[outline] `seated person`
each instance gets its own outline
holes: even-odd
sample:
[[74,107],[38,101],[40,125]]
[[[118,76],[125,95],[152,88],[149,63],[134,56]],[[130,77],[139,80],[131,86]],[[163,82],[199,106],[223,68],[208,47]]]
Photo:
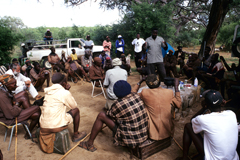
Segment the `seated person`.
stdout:
[[72,57],[70,56],[69,56],[66,63],[65,64],[65,68],[67,71],[68,75],[74,79],[74,83],[77,83],[78,79],[79,77],[80,79],[80,76],[84,75],[86,79],[87,82],[90,82],[89,78],[88,77],[88,76],[84,70],[77,62],[78,61],[72,61]]
[[56,71],[60,72],[60,69],[66,73],[67,73],[64,67],[60,62],[60,58],[59,57],[55,52],[55,48],[53,47],[50,48],[51,52],[48,56],[48,60],[51,65],[52,65],[53,69],[58,70]]
[[127,63],[126,58],[124,54],[121,54],[121,58],[120,58],[122,62],[121,68],[125,69],[127,72],[129,76],[130,74],[131,66],[128,64]]
[[32,83],[36,89],[38,91],[42,91],[43,93],[43,89],[42,87],[46,79],[47,81],[47,87],[49,87],[50,77],[50,72],[44,68],[40,68],[40,64],[38,62],[34,62],[33,65],[35,67],[30,70],[29,78],[30,78]]
[[[41,114],[39,122],[40,122],[40,128],[41,126],[40,133],[42,129],[48,130],[50,132],[59,129],[65,129],[66,126],[73,122],[74,135],[72,137],[72,142],[76,142],[80,140],[86,136],[86,132],[78,132],[79,125],[80,121],[80,112],[78,108],[77,104],[71,93],[67,90],[69,90],[71,86],[67,83],[67,79],[66,78],[63,74],[59,73],[55,73],[52,77],[52,81],[53,85],[50,87],[44,89],[45,91],[45,96],[43,105],[41,108]],[[71,110],[66,113],[66,107],[70,108]]]
[[[94,62],[92,66],[90,67],[89,72],[89,76],[92,81],[98,80],[102,81],[101,82],[102,85],[105,78],[104,72],[101,66],[102,64],[102,62],[100,58],[99,57],[95,57],[94,60]],[[99,81],[96,81],[95,84],[95,86],[100,86],[100,85]]]
[[203,80],[205,82],[207,90],[208,89],[217,89],[217,85],[219,84],[221,79],[223,79],[224,73],[225,71],[222,63],[218,61],[219,54],[218,53],[211,55],[211,62],[209,67],[207,71],[208,72],[201,71],[197,72],[199,73],[197,77],[198,77],[199,80]]
[[[202,95],[205,97],[205,103],[206,104],[202,103],[205,109],[209,109],[210,113],[206,114],[198,113],[191,119],[191,123],[188,123],[185,125],[183,137],[183,157],[177,159],[188,160],[188,152],[192,141],[201,157],[198,158],[211,160],[216,159],[237,160],[239,159],[238,155],[236,151],[238,140],[238,127],[237,123],[236,116],[232,111],[228,110],[222,111],[221,106],[223,99],[221,95],[218,91],[211,90],[206,93]],[[205,137],[203,139],[200,133],[203,132]]]
[[28,90],[32,97],[36,99],[37,100],[41,98],[42,98],[38,93],[37,91],[32,84],[30,78],[29,78],[25,76],[20,73],[20,65],[19,65],[16,63],[12,64],[11,65],[11,69],[10,69],[6,72],[5,73],[5,74],[14,75],[12,76],[16,79],[17,83],[16,82],[17,87],[14,91],[15,94],[19,93],[25,90]]
[[105,62],[103,66],[103,68],[106,74],[106,71],[113,68],[112,61],[110,57],[107,57]]
[[180,69],[181,73],[180,71],[179,74],[183,74],[182,73],[182,69],[185,64],[185,61],[184,63],[186,53],[182,51],[182,46],[178,46],[177,49],[179,50],[175,51],[174,55],[177,59],[178,66],[179,65],[180,65]]
[[[15,118],[17,118],[17,122],[19,123],[25,121],[31,120],[31,122],[29,128],[30,132],[32,132],[34,128],[39,121],[40,114],[40,110],[39,106],[30,106],[29,98],[27,92],[25,91],[19,93],[14,95],[12,93],[17,87],[15,78],[11,75],[6,74],[1,76],[0,77],[0,81],[3,85],[0,89],[0,121],[6,124],[7,125],[14,125],[15,123]],[[29,136],[26,132],[25,139],[29,138]],[[22,106],[22,108],[19,107]]]
[[171,50],[169,50],[169,54],[165,55],[164,60],[164,64],[166,71],[166,76],[169,77],[170,77],[170,71],[172,71],[172,72],[174,76],[174,77],[178,77],[177,73],[177,69],[176,67],[177,63],[177,59],[176,58],[173,54],[173,51]]
[[184,68],[182,68],[185,74],[185,75],[189,78],[187,79],[192,78],[194,84],[194,80],[197,74],[197,70],[201,63],[200,59],[199,59],[197,54],[191,54],[190,53],[189,58],[187,62],[183,67]]
[[81,63],[78,59],[75,49],[72,49],[72,54],[70,55],[72,59],[72,61],[76,61],[80,64]]
[[21,62],[22,59],[26,57],[27,57],[27,52],[30,50],[26,48],[25,43],[23,43],[21,44],[22,50],[22,56],[20,56],[18,60]]
[[[171,111],[174,110],[175,112],[175,107],[177,108],[181,108],[181,100],[180,93],[178,89],[179,81],[178,79],[175,79],[175,97],[172,90],[166,89],[160,87],[160,82],[161,82],[155,74],[150,74],[146,79],[146,83],[149,88],[150,89],[143,89],[141,93],[139,93],[140,96],[144,103],[149,116],[148,127],[149,137],[153,140],[161,140],[169,137],[173,137],[174,131],[174,126],[173,117]],[[139,89],[144,79],[142,79],[132,90],[133,92],[137,92]]]
[[139,68],[137,68],[137,73],[138,71],[141,75],[143,77],[147,75],[148,75],[147,66],[147,58],[146,54],[143,54],[142,58],[137,61],[140,61],[141,63],[141,67]]
[[102,68],[106,62],[106,58],[109,57],[111,59],[109,55],[105,53],[104,49],[99,56],[99,57],[102,61]]
[[47,29],[47,33],[46,31],[44,37],[44,42],[45,40],[47,45],[48,43],[49,40],[51,45],[52,43],[53,37],[52,36],[52,32],[51,34],[50,29]]
[[147,128],[148,124],[148,116],[144,106],[144,104],[140,97],[137,93],[131,92],[131,88],[130,84],[123,80],[120,80],[115,83],[113,87],[114,94],[118,97],[118,100],[114,103],[109,111],[105,112],[100,112],[97,117],[92,129],[89,140],[84,142],[81,142],[78,146],[92,152],[96,150],[93,144],[96,137],[101,130],[104,123],[113,131],[114,139],[114,145],[127,146],[125,147],[134,148],[144,142],[148,137],[148,132]]
[[34,67],[31,63],[31,61],[30,60],[26,60],[25,63],[21,68],[24,76],[29,77],[30,70]]
[[81,65],[82,65],[85,72],[88,73],[89,71],[89,69],[92,65],[92,57],[90,52],[86,51],[85,50],[85,55],[83,56],[81,56]]
[[122,62],[119,58],[115,58],[114,60],[113,58],[113,64],[114,68],[110,69],[106,72],[106,76],[103,84],[105,88],[106,87],[107,87],[106,94],[107,94],[107,98],[105,106],[106,109],[109,110],[114,102],[118,99],[116,95],[115,95],[113,91],[113,87],[116,82],[120,80],[124,80],[127,81],[127,75],[128,77],[126,70],[125,70],[121,68],[120,67],[122,63]]

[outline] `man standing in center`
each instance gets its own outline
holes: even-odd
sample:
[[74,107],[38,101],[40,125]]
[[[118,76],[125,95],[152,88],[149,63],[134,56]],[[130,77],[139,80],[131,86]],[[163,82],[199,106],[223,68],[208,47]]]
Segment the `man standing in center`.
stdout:
[[147,56],[147,60],[148,74],[155,74],[155,70],[157,66],[157,71],[159,75],[161,80],[164,80],[165,76],[166,78],[166,73],[164,65],[163,60],[162,50],[161,47],[164,47],[165,50],[167,50],[168,46],[167,44],[162,37],[158,36],[158,31],[157,29],[153,29],[152,32],[152,36],[148,37],[146,40],[147,47],[148,51]]
[[107,89],[107,98],[105,106],[106,109],[109,110],[114,102],[118,99],[114,93],[113,91],[113,87],[116,81],[122,80],[127,81],[127,71],[119,67],[122,65],[122,61],[118,58],[116,58],[112,60],[112,64],[114,67],[113,69],[109,69],[106,73],[105,79],[103,84],[105,87],[109,87]]
[[135,62],[136,68],[140,68],[141,66],[141,62],[138,60],[142,58],[142,47],[144,43],[145,45],[145,43],[144,39],[140,38],[140,34],[138,33],[136,37],[132,42],[132,45],[134,45],[135,57]]

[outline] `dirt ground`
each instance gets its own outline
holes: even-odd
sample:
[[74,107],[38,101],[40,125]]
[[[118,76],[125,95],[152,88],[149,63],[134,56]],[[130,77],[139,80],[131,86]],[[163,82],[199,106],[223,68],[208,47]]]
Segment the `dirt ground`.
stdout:
[[[77,103],[80,110],[80,124],[79,131],[84,131],[88,133],[90,132],[93,124],[99,112],[102,111],[105,104],[105,100],[103,95],[93,98],[91,98],[92,85],[84,81],[79,81],[77,84],[69,82],[72,86],[70,90]],[[126,148],[121,147],[117,147],[113,145],[112,137],[112,133],[110,129],[106,128],[97,136],[94,144],[97,149],[95,152],[90,152],[85,150],[78,147],[71,152],[65,159],[80,159],[85,160],[89,159],[94,160],[104,159],[113,160],[125,160],[130,159],[129,153]],[[46,154],[41,151],[38,144],[35,143],[30,140],[25,140],[24,137],[25,131],[22,126],[18,127],[17,155],[17,159],[22,160],[43,160],[58,159],[62,157],[62,155],[54,153],[50,154]],[[195,102],[188,116],[184,118],[181,117],[180,120],[175,122],[175,132],[174,137],[178,143],[182,146],[182,140],[184,124],[190,122],[190,118],[200,109],[200,102]],[[153,160],[157,159],[172,160],[177,157],[182,155],[182,151],[176,144],[173,140],[171,146],[147,158],[147,160]],[[9,160],[14,159],[15,149],[15,135],[13,138],[11,145],[10,151],[7,150],[9,142],[10,132],[9,130],[6,142],[2,141],[4,140],[5,127],[0,124],[0,148],[3,154],[4,160]],[[133,86],[139,81],[139,73],[133,72],[128,78],[128,82]],[[196,154],[197,152],[193,146],[192,146],[189,154],[190,156]],[[73,130],[73,126],[71,123],[68,128],[72,136]],[[78,142],[71,142],[71,147],[75,146]],[[100,93],[101,89],[96,89],[95,93]],[[44,92],[40,92],[40,95],[44,96]],[[133,62],[132,62],[131,66],[135,66]],[[133,159],[137,159],[135,156]],[[226,53],[225,55],[230,56]],[[144,83],[142,86],[146,85]],[[43,85],[46,87],[46,84]]]

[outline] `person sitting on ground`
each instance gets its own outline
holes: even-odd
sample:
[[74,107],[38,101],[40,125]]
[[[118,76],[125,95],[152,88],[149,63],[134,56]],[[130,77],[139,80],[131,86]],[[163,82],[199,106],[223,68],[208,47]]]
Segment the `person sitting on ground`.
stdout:
[[[5,74],[1,76],[0,77],[0,83],[1,81],[2,85],[0,88],[0,121],[6,124],[7,125],[14,125],[16,122],[15,123],[15,118],[17,118],[17,122],[19,123],[26,121],[31,120],[31,121],[29,128],[31,134],[33,130],[36,125],[39,121],[40,114],[40,110],[39,106],[31,106],[29,100],[28,94],[25,90],[17,94],[13,95],[12,91],[16,90],[17,86],[16,84],[17,82],[13,76],[14,75]],[[26,132],[25,139],[29,138],[29,136]]]
[[198,77],[199,80],[203,80],[205,82],[207,90],[208,89],[218,89],[217,86],[220,82],[222,78],[223,80],[224,72],[225,72],[224,67],[222,63],[218,61],[219,54],[218,53],[211,55],[211,62],[209,67],[207,71],[208,72],[201,71],[201,70],[197,72],[199,73],[197,77]]
[[200,59],[199,59],[197,54],[191,54],[190,53],[189,58],[187,62],[183,67],[184,68],[182,68],[185,74],[188,78],[189,79],[191,78],[193,81],[194,84],[194,80],[197,75],[197,70],[201,63]]
[[170,75],[170,71],[172,71],[172,72],[174,76],[174,77],[178,77],[177,73],[177,69],[176,67],[177,63],[177,59],[176,58],[173,54],[173,51],[171,50],[169,50],[169,54],[167,54],[164,58],[164,63],[166,71],[166,75],[167,77],[171,77]]
[[89,69],[92,65],[92,57],[90,52],[86,51],[85,50],[85,55],[83,56],[81,56],[81,65],[82,65],[85,72],[88,73],[89,71]]
[[47,81],[47,87],[49,87],[50,77],[50,72],[44,68],[40,68],[40,64],[38,62],[34,62],[33,64],[34,66],[35,67],[30,70],[29,78],[30,78],[32,83],[36,89],[38,91],[39,91],[43,92],[43,88],[42,87],[46,79]]
[[103,47],[105,52],[109,57],[110,55],[111,47],[112,45],[110,39],[110,37],[108,36],[106,36],[106,40],[103,41]]
[[[71,86],[67,83],[67,79],[65,75],[58,72],[59,73],[55,73],[52,77],[52,81],[53,85],[50,87],[44,89],[45,93],[45,96],[43,105],[41,108],[41,114],[39,122],[40,122],[40,128],[41,126],[40,133],[42,129],[54,132],[54,130],[58,129],[57,133],[58,132],[66,128],[66,126],[73,122],[74,135],[72,137],[72,142],[76,142],[80,140],[86,136],[86,132],[79,132],[78,130],[80,122],[80,112],[76,102],[74,98],[70,92],[67,90],[69,90]],[[66,107],[70,108],[71,110],[66,113]]]
[[41,98],[42,98],[38,93],[37,91],[32,84],[30,78],[29,78],[25,76],[20,73],[20,68],[22,67],[16,63],[12,64],[11,65],[11,69],[10,69],[6,72],[5,73],[5,74],[14,75],[12,76],[16,79],[17,83],[17,87],[15,91],[13,92],[16,94],[17,94],[25,90],[28,90],[32,97],[36,99],[37,100]]
[[100,86],[100,84],[98,80],[102,81],[101,82],[102,85],[105,78],[104,72],[101,66],[102,65],[102,61],[99,57],[95,57],[94,60],[94,62],[92,66],[90,67],[89,72],[89,76],[92,81],[96,81],[95,84],[95,86]]
[[100,53],[99,57],[102,61],[102,69],[103,67],[106,62],[106,58],[109,57],[111,59],[109,55],[104,52],[106,51],[102,50],[101,55]]
[[79,77],[80,79],[80,75],[82,77],[84,75],[86,79],[87,82],[90,82],[89,78],[88,77],[88,76],[84,70],[77,62],[78,61],[72,61],[72,57],[70,56],[69,56],[66,63],[65,64],[65,68],[67,71],[68,75],[74,79],[74,83],[77,83],[78,79]]
[[127,63],[126,58],[124,54],[121,54],[121,58],[120,59],[122,62],[121,68],[126,70],[128,74],[129,76],[130,74],[131,66],[128,64]]
[[67,73],[64,67],[60,62],[60,60],[59,56],[55,53],[55,49],[56,48],[52,47],[50,48],[51,52],[48,56],[48,62],[52,65],[53,69],[58,70],[56,71],[60,72],[60,69],[66,73]]
[[49,40],[51,45],[52,43],[53,37],[52,36],[52,32],[51,34],[50,29],[47,29],[47,33],[46,31],[44,37],[44,42],[45,40],[47,45],[48,43]]
[[109,69],[106,73],[106,76],[103,84],[105,88],[106,86],[107,88],[107,98],[105,106],[106,109],[109,110],[114,102],[118,99],[116,95],[114,94],[113,87],[116,82],[120,80],[124,80],[127,81],[127,75],[128,77],[126,70],[125,70],[119,67],[122,65],[122,61],[118,58],[114,58],[116,59],[113,59],[112,63],[114,67],[113,69]]
[[182,74],[182,69],[185,64],[185,61],[184,63],[186,53],[183,51],[182,50],[182,46],[178,46],[177,49],[179,50],[175,51],[174,55],[177,59],[178,66],[179,64],[180,66],[180,70],[179,74]]
[[107,70],[108,70],[113,68],[112,61],[110,57],[107,57],[105,63],[104,62],[103,68],[106,74]]
[[110,110],[106,112],[100,112],[97,117],[92,129],[89,140],[81,143],[78,146],[92,152],[96,150],[93,144],[96,137],[101,130],[104,123],[113,131],[114,139],[114,144],[116,145],[125,146],[130,148],[134,148],[144,142],[148,137],[148,132],[147,128],[148,124],[148,116],[143,102],[138,94],[133,92],[131,94],[131,88],[130,84],[123,80],[119,80],[114,84],[113,89],[114,93],[118,98],[116,102],[112,106]]
[[[148,127],[149,138],[153,140],[161,140],[169,137],[173,137],[174,131],[174,125],[172,111],[173,109],[175,112],[175,107],[177,108],[181,108],[181,100],[180,93],[178,89],[179,81],[176,77],[174,83],[175,93],[175,97],[172,90],[166,89],[160,87],[160,81],[156,74],[149,74],[146,79],[146,83],[149,88],[150,89],[143,89],[141,93],[138,93],[143,101],[144,103],[149,116],[149,120]],[[139,81],[139,82],[132,90],[132,92],[137,92],[139,89],[144,79],[143,79]]]
[[[214,90],[210,90],[203,94],[205,98],[205,103],[206,104],[202,103],[204,108],[209,110],[212,113],[201,115],[197,114],[191,119],[191,123],[187,123],[184,128],[183,141],[183,157],[176,158],[179,159],[188,160],[188,152],[190,148],[191,143],[193,142],[199,154],[201,159],[218,159],[237,160],[239,159],[238,155],[236,151],[238,140],[238,128],[236,116],[232,111],[228,110],[222,111],[221,106],[223,99],[219,92]],[[204,137],[203,139],[200,133],[204,131]]]
[[25,63],[21,68],[24,76],[29,77],[30,70],[34,67],[31,63],[31,61],[30,60],[26,60]]

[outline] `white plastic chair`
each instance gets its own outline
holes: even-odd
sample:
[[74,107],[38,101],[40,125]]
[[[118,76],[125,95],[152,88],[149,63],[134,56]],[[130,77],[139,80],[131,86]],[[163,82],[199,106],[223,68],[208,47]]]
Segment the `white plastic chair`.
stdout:
[[[106,100],[106,97],[102,84],[100,80],[93,80],[95,81],[91,81],[91,82],[93,89],[92,88],[92,93],[91,97],[93,98],[98,96],[102,94],[103,94]],[[94,96],[93,94],[94,94],[95,85],[96,81],[98,81],[102,90],[102,92]]]

